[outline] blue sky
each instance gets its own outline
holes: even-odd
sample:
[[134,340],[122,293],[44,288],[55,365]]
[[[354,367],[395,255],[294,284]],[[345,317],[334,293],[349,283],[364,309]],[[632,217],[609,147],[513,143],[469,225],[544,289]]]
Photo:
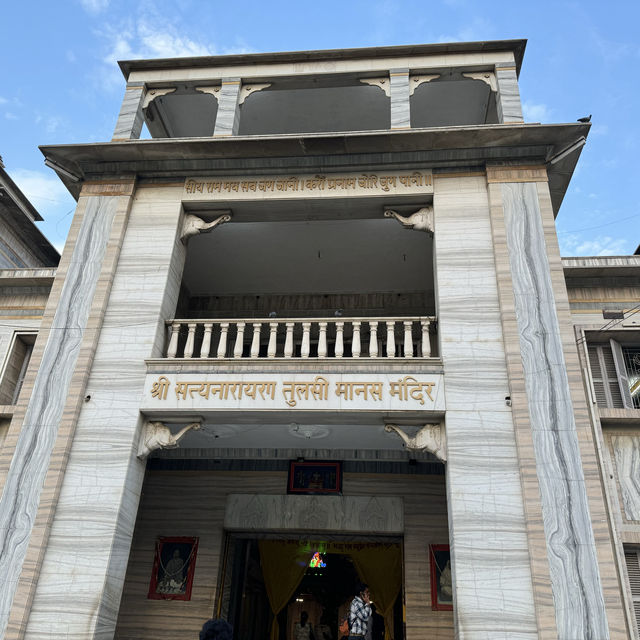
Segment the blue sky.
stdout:
[[520,88],[526,121],[550,123],[572,122],[582,116],[593,114],[591,133],[556,222],[563,255],[617,255],[633,253],[640,242],[640,215],[637,192],[640,176],[637,151],[640,141],[640,1],[572,2],[555,1],[515,2],[461,0],[423,1],[406,0],[242,1],[201,1],[63,0],[5,2],[0,29],[0,52],[3,62],[0,90],[0,151],[7,170],[46,219],[40,228],[59,249],[63,246],[75,204],[53,172],[45,167],[38,145],[110,140],[125,86],[116,61],[120,59],[293,50],[521,38],[529,39],[520,78]]

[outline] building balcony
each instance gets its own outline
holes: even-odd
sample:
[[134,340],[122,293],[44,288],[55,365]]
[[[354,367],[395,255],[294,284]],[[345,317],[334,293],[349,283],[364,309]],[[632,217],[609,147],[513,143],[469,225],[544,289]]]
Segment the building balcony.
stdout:
[[199,360],[229,360],[251,362],[270,360],[274,361],[335,360],[377,359],[383,361],[399,358],[428,360],[435,357],[435,335],[436,321],[434,316],[392,317],[339,317],[204,319],[174,319],[167,322],[169,333],[164,357],[168,360],[190,361]]

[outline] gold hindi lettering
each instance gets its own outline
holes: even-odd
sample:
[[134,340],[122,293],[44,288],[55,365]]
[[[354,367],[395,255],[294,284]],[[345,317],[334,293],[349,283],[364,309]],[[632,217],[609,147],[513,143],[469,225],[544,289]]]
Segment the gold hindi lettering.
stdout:
[[297,405],[298,400],[307,400],[311,399],[316,401],[328,399],[328,382],[323,376],[317,376],[312,382],[298,382],[288,381],[283,383],[282,393],[287,404],[292,407]]
[[[253,382],[230,381],[224,382],[210,382],[188,381],[176,383],[175,389],[176,397],[180,399],[194,398],[194,393],[207,400],[217,398],[221,400],[229,400],[227,399],[240,400],[245,396],[255,400],[258,393],[263,400],[269,398],[275,400],[276,382],[259,381]],[[152,396],[154,390],[152,387]]]
[[396,397],[401,401],[406,401],[410,399],[418,401],[421,405],[425,404],[424,394],[426,394],[430,401],[435,401],[431,393],[436,384],[432,382],[419,382],[414,378],[410,376],[406,376],[397,382],[390,382],[390,395]]
[[170,384],[169,379],[164,376],[160,376],[157,381],[154,382],[151,389],[151,396],[158,399],[162,400],[166,400],[168,391]]
[[376,382],[336,382],[336,395],[342,397],[346,400],[353,400],[355,396],[363,396],[363,400],[368,400],[370,395],[372,400],[382,400],[383,388],[382,383]]

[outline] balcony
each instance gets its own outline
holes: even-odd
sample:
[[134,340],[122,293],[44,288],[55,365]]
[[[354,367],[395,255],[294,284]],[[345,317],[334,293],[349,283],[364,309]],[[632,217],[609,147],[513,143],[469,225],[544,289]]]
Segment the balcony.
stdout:
[[293,360],[325,359],[329,360],[366,359],[429,359],[434,357],[436,319],[432,316],[408,317],[350,317],[205,319],[174,319],[167,322],[169,333],[165,357],[169,359],[200,360],[240,360],[251,361],[284,359]]

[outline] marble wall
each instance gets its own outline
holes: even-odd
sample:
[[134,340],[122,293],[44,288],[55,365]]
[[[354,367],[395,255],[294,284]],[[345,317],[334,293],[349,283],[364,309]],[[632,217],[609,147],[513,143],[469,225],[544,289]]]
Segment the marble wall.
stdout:
[[394,69],[390,71],[390,93],[391,129],[403,129],[410,128],[411,124],[410,119],[410,100],[409,69]]
[[496,104],[498,115],[498,121],[501,123],[523,122],[523,117],[516,70],[515,64],[511,63],[496,63],[495,68],[495,74],[498,88],[498,92],[496,98]]
[[510,395],[504,350],[485,177],[461,177],[457,178],[436,178],[434,202],[437,293],[440,345],[447,381],[446,395],[447,473],[447,491],[449,502],[449,522],[455,589],[456,637],[462,640],[473,638],[538,638],[520,474],[511,410],[505,399]]
[[119,140],[138,139],[142,130],[143,120],[142,104],[146,93],[145,88],[143,83],[129,83],[126,87],[121,108],[115,128],[112,140]]
[[145,372],[145,358],[159,354],[165,332],[163,319],[172,313],[176,304],[185,248],[176,237],[180,216],[179,201],[161,201],[154,189],[138,191],[133,204],[92,366],[85,391],[90,400],[82,404],[42,567],[24,637],[66,640],[113,637],[145,466],[136,458],[140,421],[139,408]]
[[218,102],[218,106],[214,131],[214,135],[221,136],[237,135],[239,124],[239,102],[241,86],[241,82],[240,78],[230,78],[223,81],[220,92],[217,94]]
[[640,522],[640,436],[636,435],[623,436],[619,435],[612,435],[610,439],[613,456],[617,472],[617,476],[621,494],[624,513],[627,520]]
[[519,332],[521,355],[542,508],[543,520],[559,638],[610,638],[603,597],[578,438],[558,321],[536,185],[530,182],[502,183],[501,189],[516,316]]
[[117,198],[96,197],[88,199],[82,224],[69,266],[58,305],[44,350],[32,393],[19,435],[0,501],[0,571],[4,578],[0,583],[0,632],[4,632],[36,516],[53,446],[58,430],[90,310],[117,205]]

